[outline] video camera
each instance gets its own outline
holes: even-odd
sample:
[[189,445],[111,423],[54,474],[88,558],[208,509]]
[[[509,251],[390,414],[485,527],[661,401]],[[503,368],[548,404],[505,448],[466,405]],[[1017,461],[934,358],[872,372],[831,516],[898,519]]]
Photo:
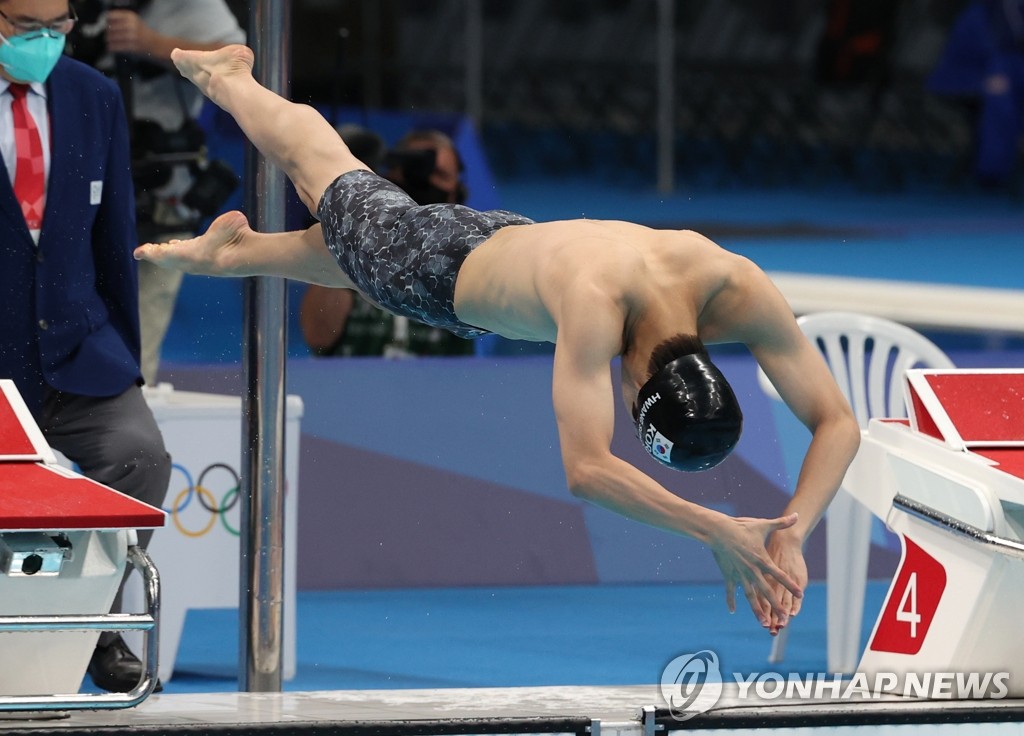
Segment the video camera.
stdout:
[[[224,161],[208,159],[204,131],[194,120],[188,118],[178,131],[167,131],[154,121],[141,119],[133,121],[132,152],[133,177],[135,186],[137,217],[140,230],[158,235],[162,232],[195,229],[200,220],[216,214],[240,183],[240,179]],[[180,198],[180,203],[196,214],[191,217],[182,217],[180,212],[170,220],[162,214],[159,190],[170,182],[177,167],[187,167],[192,183]]]

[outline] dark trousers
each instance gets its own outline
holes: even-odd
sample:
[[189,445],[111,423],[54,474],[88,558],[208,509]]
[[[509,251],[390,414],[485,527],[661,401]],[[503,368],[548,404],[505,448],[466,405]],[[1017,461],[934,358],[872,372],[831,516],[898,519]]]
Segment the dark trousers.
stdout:
[[[77,465],[84,476],[153,506],[160,508],[167,492],[171,471],[171,459],[165,448],[162,435],[139,387],[133,386],[121,394],[111,397],[93,397],[76,395],[51,389],[46,389],[40,426],[49,444]],[[152,536],[152,530],[139,530],[139,546],[146,548]],[[124,580],[110,610],[120,613]],[[116,635],[105,631],[100,638],[100,643],[106,645]]]

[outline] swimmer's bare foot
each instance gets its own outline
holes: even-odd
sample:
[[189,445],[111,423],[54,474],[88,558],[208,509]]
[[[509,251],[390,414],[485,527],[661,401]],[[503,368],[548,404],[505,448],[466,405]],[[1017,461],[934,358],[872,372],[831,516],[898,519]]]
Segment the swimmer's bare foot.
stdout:
[[243,45],[232,44],[213,51],[205,51],[174,49],[171,54],[171,60],[182,75],[194,83],[203,93],[218,105],[222,105],[225,82],[231,78],[243,75],[251,79],[254,60],[254,55],[251,49]]
[[253,233],[244,214],[238,211],[230,211],[216,218],[204,234],[187,240],[172,240],[166,243],[140,245],[134,252],[135,259],[149,261],[159,266],[183,271],[194,274],[230,276],[252,275],[245,270],[248,260],[245,256],[245,241]]

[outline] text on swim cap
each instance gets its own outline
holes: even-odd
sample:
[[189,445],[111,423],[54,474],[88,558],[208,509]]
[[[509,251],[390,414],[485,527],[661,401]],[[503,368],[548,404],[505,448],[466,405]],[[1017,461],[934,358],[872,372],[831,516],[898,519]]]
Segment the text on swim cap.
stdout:
[[652,447],[656,434],[658,434],[657,430],[652,424],[646,428],[643,439],[643,443],[646,450],[650,453],[652,453]]
[[639,413],[637,422],[639,427],[643,427],[645,416],[648,410],[661,398],[660,393],[655,393],[646,399],[642,405]]

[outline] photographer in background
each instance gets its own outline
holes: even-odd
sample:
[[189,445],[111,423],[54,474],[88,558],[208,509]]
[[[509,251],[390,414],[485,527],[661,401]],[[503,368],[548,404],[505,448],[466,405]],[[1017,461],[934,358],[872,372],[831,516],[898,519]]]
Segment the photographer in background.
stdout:
[[[216,214],[240,180],[224,163],[206,159],[205,137],[196,120],[203,103],[202,95],[175,72],[169,58],[173,48],[211,50],[246,40],[244,32],[224,0],[80,0],[75,4],[80,21],[69,38],[69,54],[115,78],[122,90],[132,131],[132,164],[136,198],[137,225],[140,242],[193,237],[202,220]],[[139,273],[142,373],[146,383],[155,384],[161,346],[171,319],[183,274],[140,264]]]
[[[420,356],[454,356],[474,354],[474,342],[459,338],[447,331],[397,317],[375,306],[351,290],[310,285],[302,298],[300,324],[306,343],[315,354],[321,356],[380,356],[397,358]],[[339,134],[353,152],[357,152],[361,160],[376,169],[380,168],[383,176],[406,191],[417,204],[464,204],[467,192],[461,176],[463,165],[453,142],[447,135],[435,129],[415,130],[405,135],[391,151],[386,152],[383,140],[370,131],[354,126],[339,128]]]

